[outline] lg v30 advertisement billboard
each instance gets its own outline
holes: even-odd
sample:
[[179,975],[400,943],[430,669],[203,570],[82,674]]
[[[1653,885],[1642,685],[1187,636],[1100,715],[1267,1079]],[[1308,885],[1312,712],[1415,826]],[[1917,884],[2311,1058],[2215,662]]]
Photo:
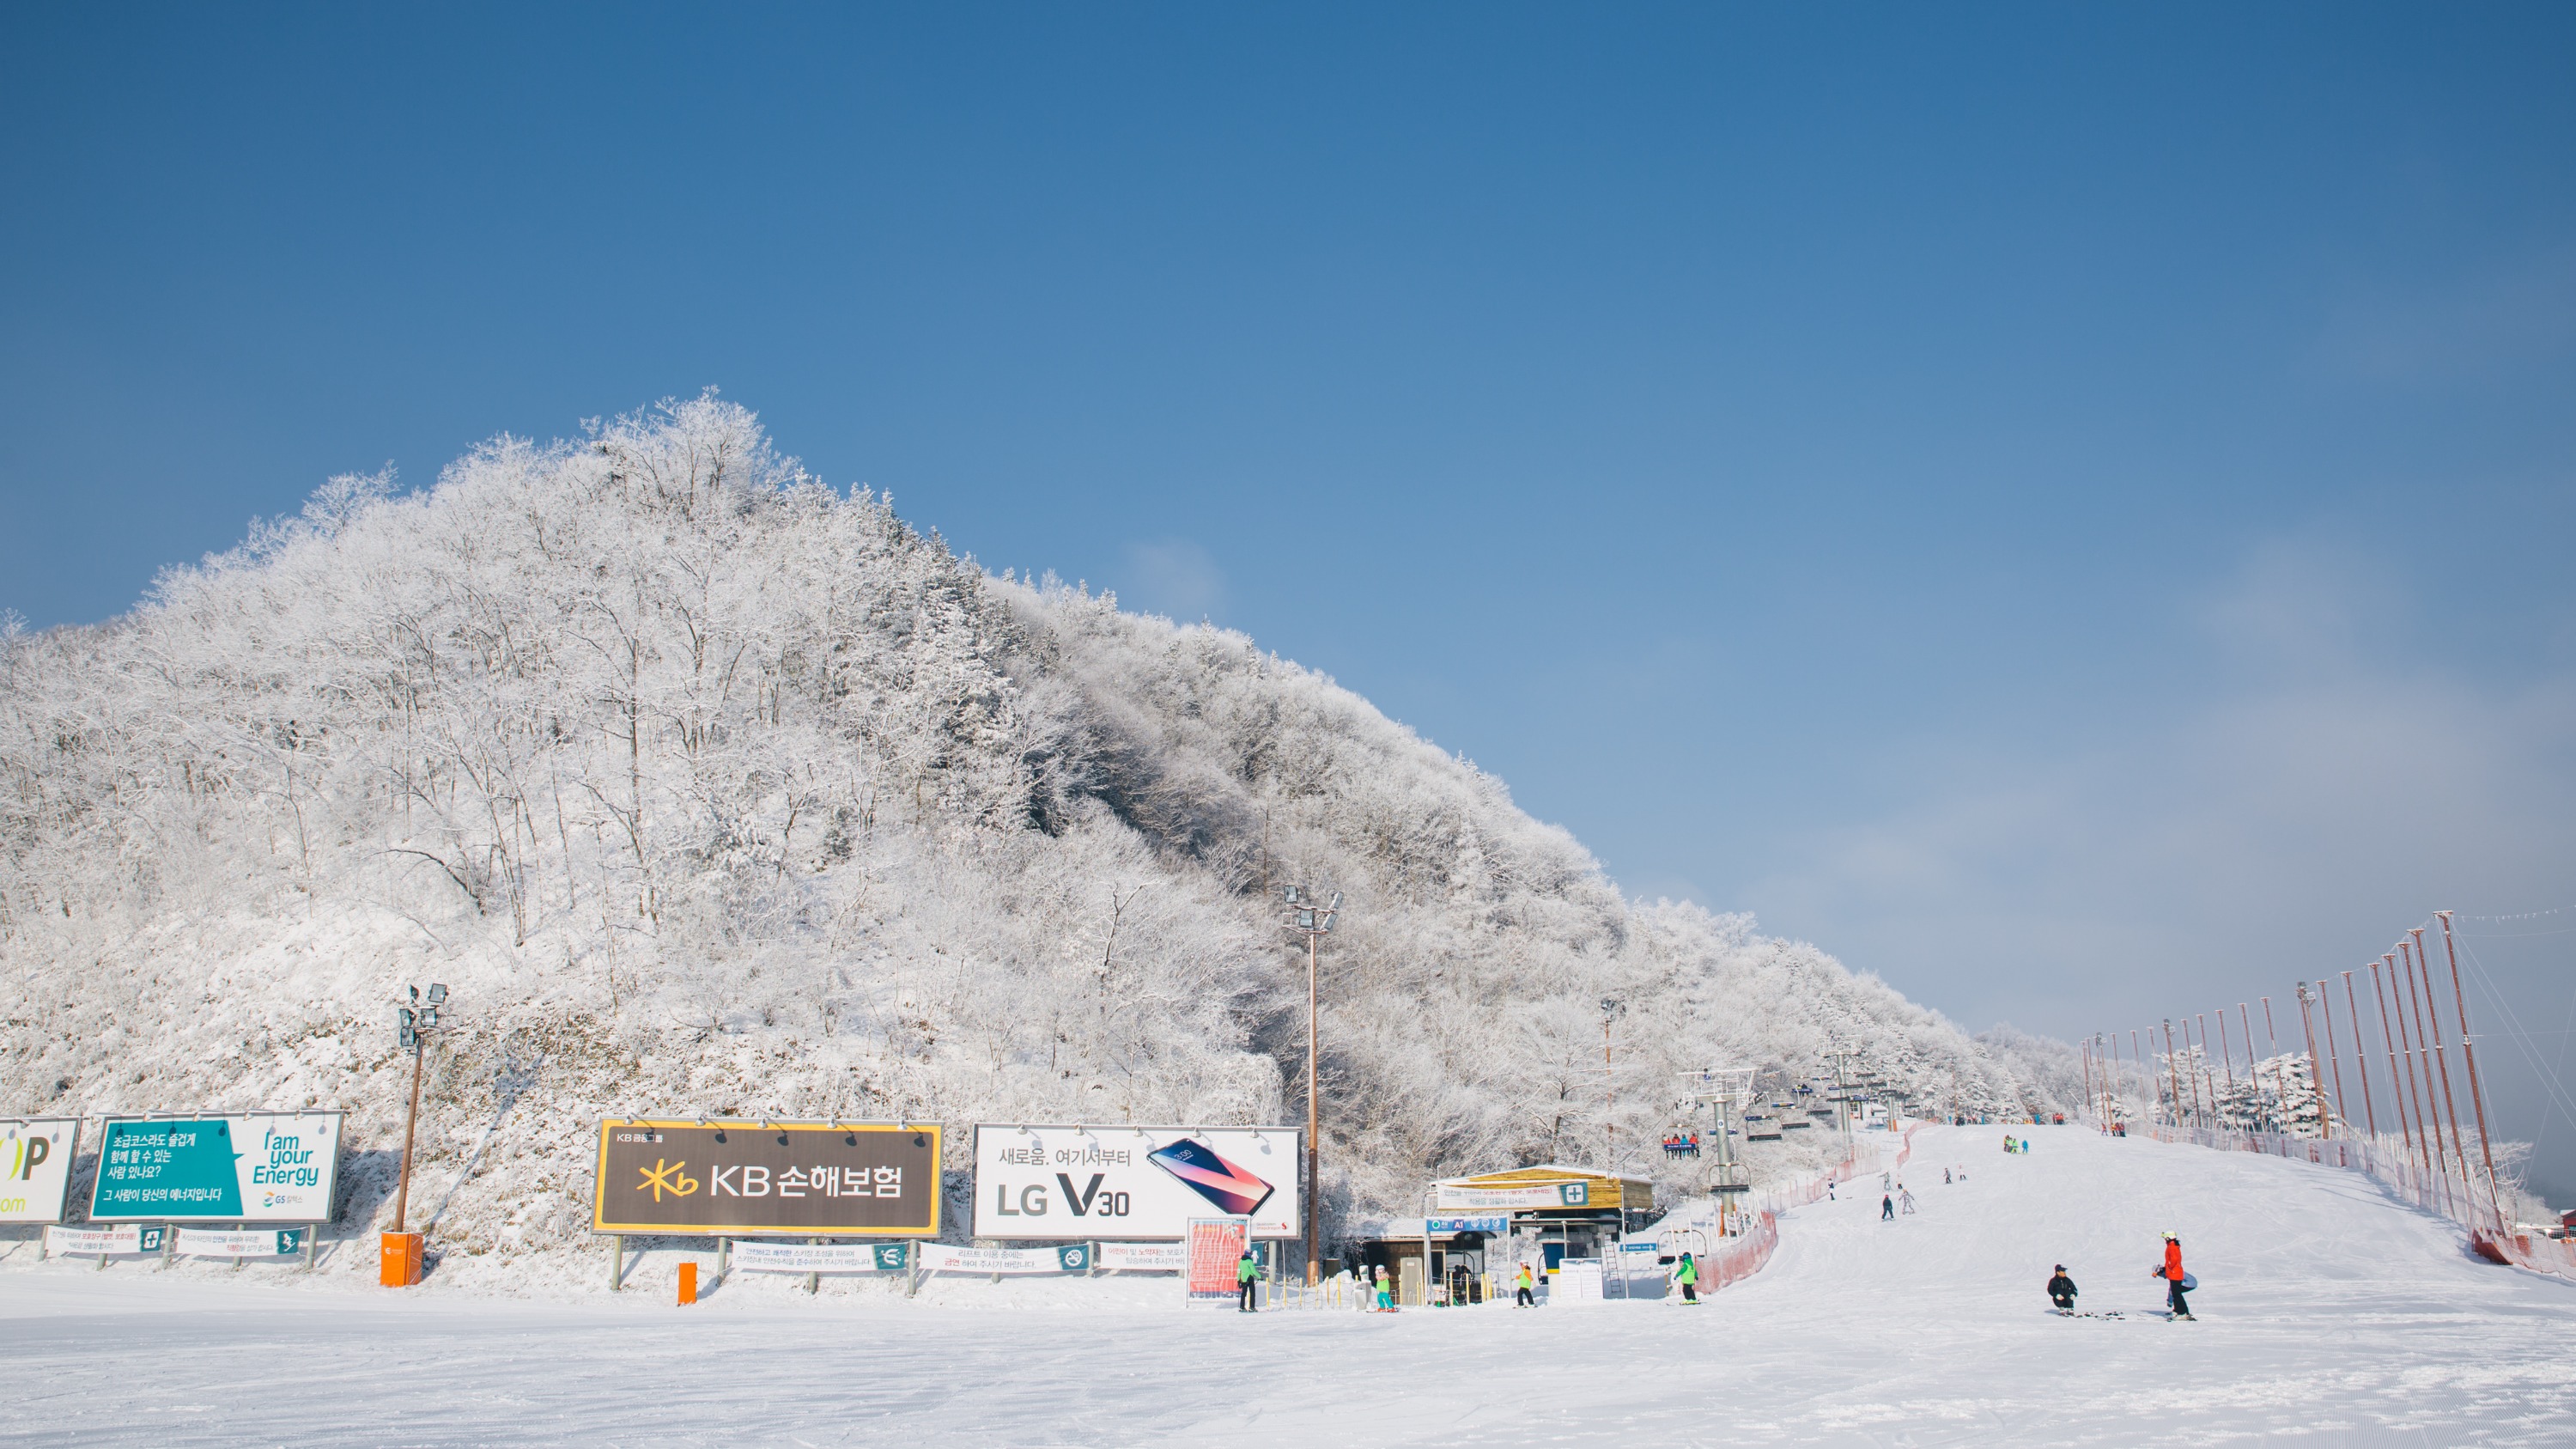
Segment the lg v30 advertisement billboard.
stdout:
[[978,1238],[1140,1240],[1181,1239],[1190,1218],[1248,1216],[1256,1238],[1295,1238],[1301,1234],[1302,1132],[1286,1127],[1233,1128],[980,1124],[975,1129],[974,1235]]

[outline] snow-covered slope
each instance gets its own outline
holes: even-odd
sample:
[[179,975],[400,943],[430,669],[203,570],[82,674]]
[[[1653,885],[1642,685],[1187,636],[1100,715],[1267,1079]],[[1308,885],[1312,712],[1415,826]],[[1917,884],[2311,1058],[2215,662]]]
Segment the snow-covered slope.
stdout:
[[[931,1305],[872,1290],[805,1296],[777,1283],[675,1309],[663,1260],[624,1298],[571,1306],[335,1289],[290,1275],[174,1278],[61,1264],[0,1278],[0,1393],[23,1408],[11,1434],[32,1444],[940,1443],[944,1445],[1912,1445],[2561,1445],[2576,1441],[2576,1286],[2470,1260],[2449,1225],[2389,1202],[2358,1176],[2280,1159],[2093,1136],[2075,1128],[2024,1128],[2035,1152],[2006,1158],[1987,1129],[1928,1130],[1904,1174],[1922,1211],[1881,1224],[1874,1194],[1790,1213],[1770,1267],[1698,1308],[1659,1304],[1241,1316],[1174,1306],[1170,1280],[1054,1284],[1050,1296],[965,1282]],[[2168,1227],[2184,1236],[2199,1321],[2167,1323],[2147,1270]],[[2069,1265],[2093,1318],[2048,1314],[2041,1286],[2056,1261]],[[1942,1165],[1968,1168],[1965,1182],[1940,1185]]]
[[[0,661],[0,1111],[341,1106],[353,1109],[348,1231],[385,1213],[404,1082],[387,1014],[404,984],[448,982],[454,1028],[435,1047],[422,1193],[446,1205],[432,1249],[518,1282],[517,1257],[586,1245],[590,1127],[604,1113],[932,1119],[1279,1120],[1301,1092],[1303,980],[1270,891],[1288,881],[1348,893],[1322,979],[1327,1195],[1333,1213],[1408,1203],[1427,1173],[1596,1155],[1608,1129],[1599,1001],[1612,998],[1618,1137],[1635,1148],[1679,1121],[1670,1072],[1716,1062],[1804,1070],[1828,1047],[1849,1050],[1938,1109],[2050,1104],[1947,1022],[1808,946],[1759,937],[1749,919],[1624,898],[1576,841],[1516,809],[1502,784],[1239,634],[1128,614],[1082,590],[989,577],[865,491],[835,492],[775,453],[749,413],[709,397],[598,427],[571,444],[498,439],[408,497],[382,479],[342,478],[226,556],[164,577],[147,606],[105,626],[8,637]],[[1764,1171],[1810,1166],[1819,1132],[1756,1151]]]

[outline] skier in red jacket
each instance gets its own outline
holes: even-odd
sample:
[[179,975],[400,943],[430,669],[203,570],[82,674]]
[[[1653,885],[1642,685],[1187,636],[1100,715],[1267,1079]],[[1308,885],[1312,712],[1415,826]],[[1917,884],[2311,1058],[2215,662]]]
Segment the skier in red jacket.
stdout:
[[2157,1275],[2167,1280],[2169,1301],[2173,1320],[2193,1319],[2185,1297],[2184,1281],[2186,1277],[2179,1240],[2175,1234],[2168,1232],[2165,1236],[2164,1261]]

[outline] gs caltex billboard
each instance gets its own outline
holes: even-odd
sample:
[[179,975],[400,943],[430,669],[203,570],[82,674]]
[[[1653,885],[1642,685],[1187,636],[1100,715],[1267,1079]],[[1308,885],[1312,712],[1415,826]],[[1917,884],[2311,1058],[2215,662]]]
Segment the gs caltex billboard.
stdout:
[[820,1236],[935,1236],[939,1230],[941,1129],[932,1125],[614,1119],[601,1123],[593,1230],[620,1233],[794,1234]]

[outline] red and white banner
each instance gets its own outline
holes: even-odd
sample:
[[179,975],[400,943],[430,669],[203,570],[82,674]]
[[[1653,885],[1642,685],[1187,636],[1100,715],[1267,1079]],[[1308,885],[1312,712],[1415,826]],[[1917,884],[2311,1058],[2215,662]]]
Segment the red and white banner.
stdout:
[[1186,1301],[1194,1305],[1238,1300],[1238,1264],[1250,1241],[1251,1219],[1242,1217],[1196,1218],[1186,1221],[1183,1244],[1187,1252]]

